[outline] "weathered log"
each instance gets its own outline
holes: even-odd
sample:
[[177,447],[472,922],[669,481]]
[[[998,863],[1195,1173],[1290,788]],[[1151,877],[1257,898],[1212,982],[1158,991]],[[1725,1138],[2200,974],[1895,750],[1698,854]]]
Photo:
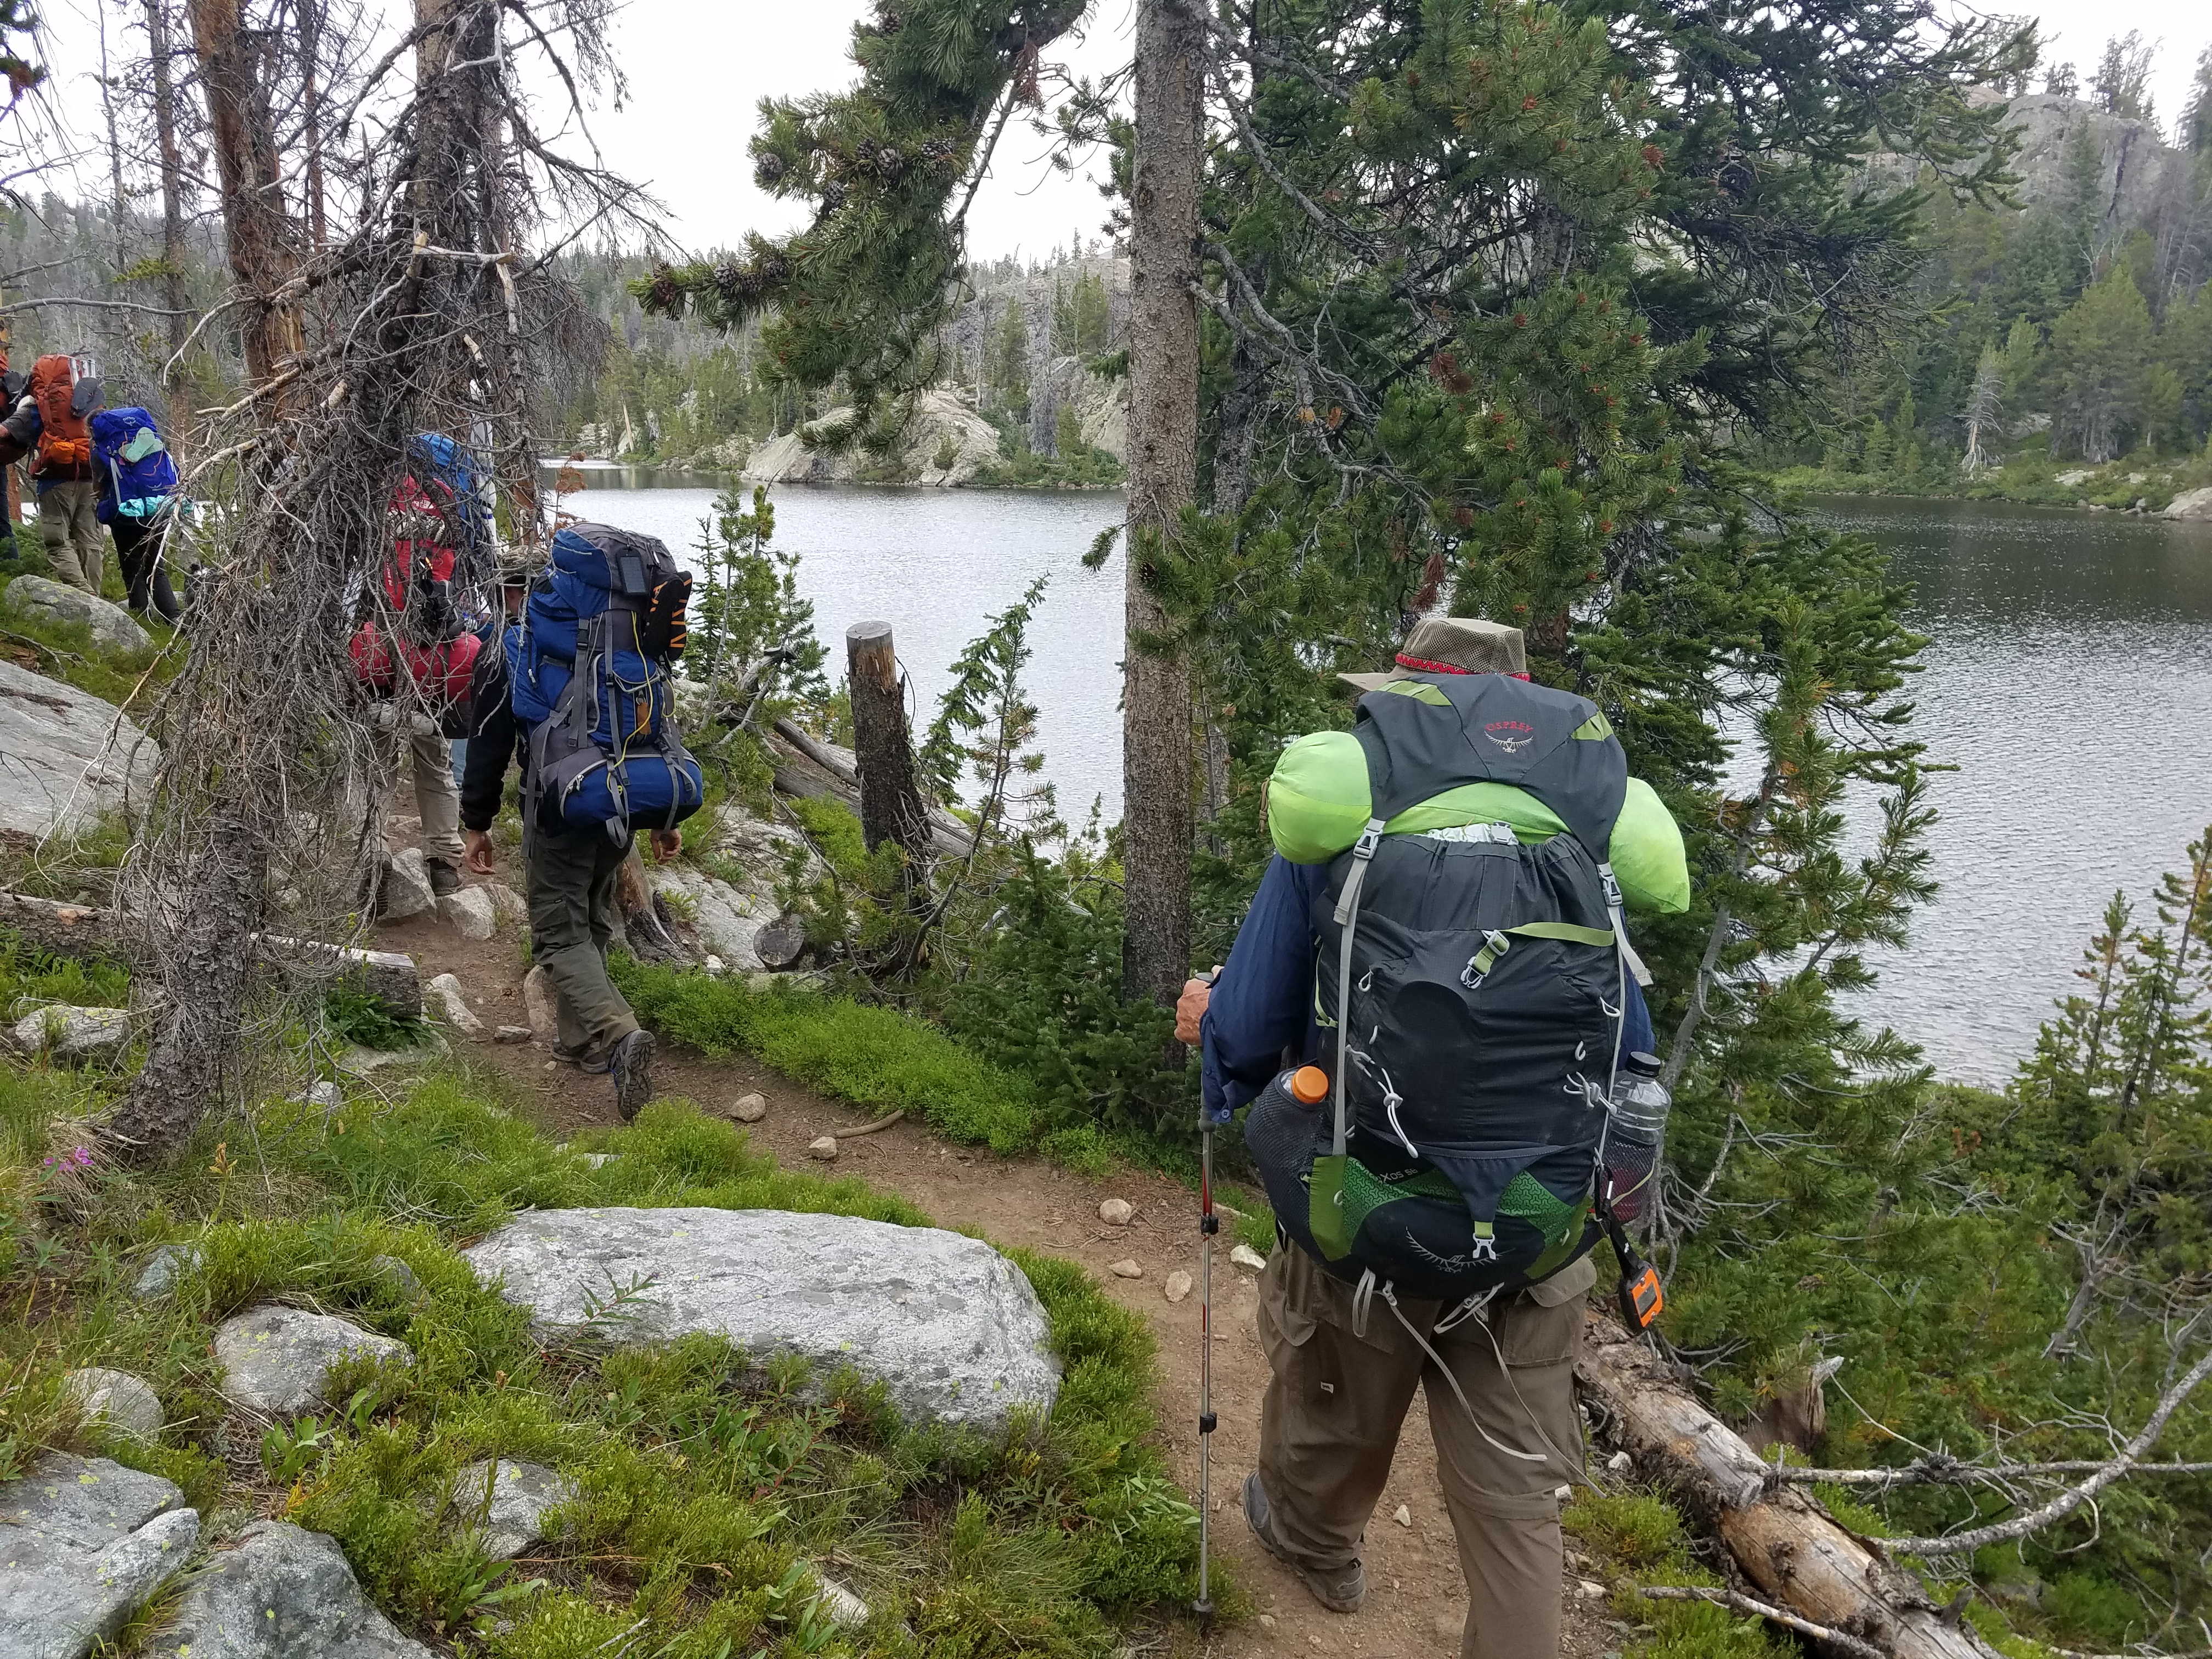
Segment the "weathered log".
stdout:
[[[860,816],[860,802],[857,769],[851,751],[817,740],[787,719],[779,719],[773,727],[775,741],[770,744],[775,790],[789,798],[835,800]],[[972,833],[954,817],[933,806],[927,815],[933,846],[938,855],[966,858],[973,846]]]
[[[111,958],[142,973],[146,968],[137,959],[141,939],[130,918],[108,908],[74,904],[0,891],[0,931],[14,933],[51,952],[82,959]],[[423,1006],[417,966],[411,956],[398,952],[368,951],[266,933],[252,941],[272,968],[292,966],[319,974],[335,973],[376,1001],[395,1021],[421,1018]]]
[[[1632,1458],[1639,1473],[1668,1488],[1697,1521],[1719,1538],[1742,1573],[1765,1597],[1799,1618],[1872,1646],[1894,1659],[1996,1659],[1976,1632],[1930,1600],[1914,1575],[1888,1562],[1876,1545],[1839,1525],[1812,1496],[1786,1485],[1770,1492],[1765,1467],[1743,1438],[1713,1415],[1650,1351],[1609,1319],[1594,1316],[1577,1379],[1604,1419],[1604,1435]],[[1814,1642],[1814,1646],[1839,1658],[1863,1650]]]
[[763,967],[775,972],[795,967],[804,952],[807,940],[804,920],[794,912],[784,912],[762,928],[755,938],[754,949]]
[[933,845],[919,784],[905,706],[905,682],[897,667],[891,623],[883,621],[863,621],[848,628],[848,690],[853,714],[863,835],[871,853],[887,841],[905,850],[909,886],[922,879]]

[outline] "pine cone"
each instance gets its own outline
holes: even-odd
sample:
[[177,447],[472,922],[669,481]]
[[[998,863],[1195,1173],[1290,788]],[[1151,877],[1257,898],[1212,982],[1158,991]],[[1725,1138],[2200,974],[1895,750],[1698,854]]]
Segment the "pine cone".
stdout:
[[664,266],[654,273],[648,289],[648,297],[656,309],[672,314],[679,308],[682,300],[682,291],[672,272]]
[[756,176],[757,183],[763,187],[771,187],[781,179],[786,171],[786,164],[780,155],[771,152],[760,156],[756,162]]
[[882,34],[888,36],[895,35],[902,30],[905,21],[900,13],[888,7],[879,7],[878,12],[878,26]]
[[886,183],[895,182],[903,171],[906,160],[900,151],[895,148],[886,147],[878,154],[876,165],[878,176]]
[[764,285],[779,285],[788,280],[791,273],[788,261],[780,251],[770,250],[761,256],[757,264],[757,273]]
[[738,288],[744,275],[743,268],[733,260],[723,260],[714,267],[713,276],[716,286],[726,294],[731,294]]
[[848,197],[848,191],[843,185],[833,182],[825,185],[820,193],[820,213],[824,216],[836,213],[844,205]]
[[955,152],[955,146],[945,139],[929,139],[920,147],[920,154],[924,164],[932,171],[941,173],[948,168]]

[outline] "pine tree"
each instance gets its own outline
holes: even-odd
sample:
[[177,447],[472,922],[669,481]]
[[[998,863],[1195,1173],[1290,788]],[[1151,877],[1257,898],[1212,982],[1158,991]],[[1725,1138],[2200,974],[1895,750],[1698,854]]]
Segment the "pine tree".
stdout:
[[2144,41],[2137,30],[2130,29],[2125,35],[2108,39],[2091,83],[2090,101],[2106,112],[2123,118],[2150,121],[2154,119],[2154,100],[2148,89],[2158,43]]
[[1018,294],[1009,298],[1000,323],[989,344],[989,380],[994,404],[1021,418],[1027,417],[1030,401],[1029,332],[1024,308]]
[[2185,149],[2199,156],[2212,153],[2212,46],[2208,46],[2199,56],[2177,132],[2177,142]]
[[2051,349],[2057,362],[2063,366],[2063,381],[2053,441],[2069,445],[2086,460],[2102,464],[2122,453],[2130,432],[2139,428],[2148,391],[2154,336],[2149,312],[2136,283],[2123,267],[2094,283],[2053,326]]

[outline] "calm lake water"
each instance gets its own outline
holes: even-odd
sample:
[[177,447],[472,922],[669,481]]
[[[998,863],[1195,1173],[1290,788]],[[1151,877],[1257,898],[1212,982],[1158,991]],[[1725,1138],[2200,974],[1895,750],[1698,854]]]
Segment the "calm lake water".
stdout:
[[[1879,541],[1919,588],[1912,621],[1934,639],[1914,691],[1933,759],[1959,769],[1936,776],[1935,872],[1943,891],[1920,915],[1909,948],[1875,960],[1882,981],[1863,1012],[1922,1042],[1945,1076],[1996,1083],[2027,1050],[2051,1000],[2063,993],[2104,902],[2117,886],[2142,896],[2212,820],[2212,526],[1996,504],[1847,499],[1818,503],[1832,523]],[[1100,797],[1109,821],[1119,814],[1118,668],[1121,612],[1120,560],[1094,575],[1079,564],[1096,532],[1122,516],[1120,495],[786,488],[775,497],[779,544],[804,556],[799,579],[838,672],[844,628],[861,618],[889,618],[926,720],[958,650],[1040,574],[1050,577],[1029,674],[1050,775],[1072,815]],[[570,509],[689,547],[714,491],[636,474],[594,473],[611,485],[571,499]]]

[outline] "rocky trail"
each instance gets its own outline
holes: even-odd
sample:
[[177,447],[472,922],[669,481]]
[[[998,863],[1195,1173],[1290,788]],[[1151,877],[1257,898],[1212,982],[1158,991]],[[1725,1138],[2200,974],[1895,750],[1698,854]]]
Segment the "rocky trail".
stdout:
[[[1118,1302],[1144,1313],[1159,1340],[1159,1414],[1172,1462],[1187,1490],[1196,1492],[1200,1337],[1197,1291],[1170,1304],[1164,1291],[1170,1273],[1198,1273],[1194,1194],[1159,1173],[1127,1169],[1096,1180],[1036,1158],[1006,1158],[945,1142],[912,1118],[863,1138],[839,1139],[834,1168],[915,1203],[940,1224],[1079,1261]],[[1217,1553],[1250,1594],[1257,1617],[1212,1636],[1204,1650],[1222,1656],[1330,1651],[1376,1659],[1442,1659],[1458,1654],[1466,1602],[1425,1413],[1413,1413],[1364,1553],[1370,1593],[1364,1610],[1349,1619],[1322,1610],[1292,1575],[1257,1547],[1243,1520],[1236,1492],[1256,1458],[1260,1401],[1268,1373],[1257,1334],[1255,1274],[1231,1265],[1225,1231],[1215,1259],[1215,1304],[1213,1534]],[[380,945],[415,954],[424,980],[453,973],[486,1035],[453,1046],[465,1063],[495,1075],[543,1129],[559,1136],[617,1122],[607,1080],[550,1060],[538,1045],[494,1043],[491,1031],[525,1024],[525,955],[516,930],[475,941],[425,915],[379,929]],[[744,1126],[755,1142],[787,1167],[822,1169],[809,1145],[860,1126],[864,1109],[826,1098],[741,1055],[714,1060],[664,1040],[655,1069],[658,1091],[729,1117],[744,1096],[761,1096],[766,1115]],[[1570,1543],[1563,1659],[1591,1659],[1621,1647],[1629,1630],[1609,1614],[1601,1586]],[[1115,1198],[1131,1206],[1126,1225],[1102,1221],[1099,1206]]]

